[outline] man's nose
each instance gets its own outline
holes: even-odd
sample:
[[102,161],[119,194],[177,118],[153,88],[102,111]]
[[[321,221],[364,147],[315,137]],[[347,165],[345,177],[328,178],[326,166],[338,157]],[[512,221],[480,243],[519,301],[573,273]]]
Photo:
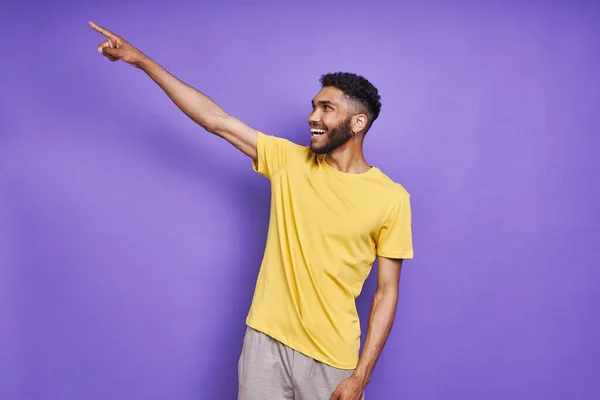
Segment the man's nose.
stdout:
[[308,121],[310,125],[315,124],[319,122],[320,120],[320,114],[319,116],[318,112],[312,112],[309,116]]

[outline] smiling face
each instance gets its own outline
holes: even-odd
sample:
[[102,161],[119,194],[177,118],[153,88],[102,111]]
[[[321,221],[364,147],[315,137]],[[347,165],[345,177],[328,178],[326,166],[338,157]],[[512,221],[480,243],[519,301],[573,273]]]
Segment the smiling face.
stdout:
[[309,116],[308,120],[311,130],[311,142],[310,149],[317,154],[327,154],[345,144],[354,135],[352,130],[354,123],[350,102],[344,97],[343,91],[334,87],[324,87],[315,97],[312,102],[313,110]]

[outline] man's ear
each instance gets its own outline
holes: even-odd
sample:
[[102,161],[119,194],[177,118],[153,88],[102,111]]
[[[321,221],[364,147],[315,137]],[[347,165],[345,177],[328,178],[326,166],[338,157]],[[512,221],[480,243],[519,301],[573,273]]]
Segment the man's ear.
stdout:
[[354,116],[353,117],[352,130],[355,134],[362,131],[366,128],[368,120],[367,116],[364,114],[358,114]]

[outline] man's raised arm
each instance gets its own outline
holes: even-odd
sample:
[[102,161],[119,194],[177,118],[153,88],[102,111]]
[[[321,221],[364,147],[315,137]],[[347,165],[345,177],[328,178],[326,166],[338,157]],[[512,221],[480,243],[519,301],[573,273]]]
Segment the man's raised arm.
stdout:
[[229,115],[216,103],[206,95],[176,78],[153,60],[119,36],[89,21],[90,26],[105,37],[105,41],[99,44],[98,51],[112,61],[120,60],[144,71],[152,80],[158,84],[169,97],[188,117],[208,131],[223,138],[254,160],[257,158],[257,131],[239,120]]

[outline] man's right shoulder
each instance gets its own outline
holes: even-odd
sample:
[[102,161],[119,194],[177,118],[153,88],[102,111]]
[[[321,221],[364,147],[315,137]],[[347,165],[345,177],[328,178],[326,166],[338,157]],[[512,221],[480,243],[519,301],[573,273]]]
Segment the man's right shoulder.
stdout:
[[290,154],[291,155],[297,154],[298,155],[310,155],[311,151],[309,146],[303,145],[298,144],[286,137],[269,134],[258,130],[258,139],[259,145],[262,143],[268,147],[272,147],[277,149],[278,151],[282,151]]

